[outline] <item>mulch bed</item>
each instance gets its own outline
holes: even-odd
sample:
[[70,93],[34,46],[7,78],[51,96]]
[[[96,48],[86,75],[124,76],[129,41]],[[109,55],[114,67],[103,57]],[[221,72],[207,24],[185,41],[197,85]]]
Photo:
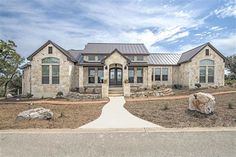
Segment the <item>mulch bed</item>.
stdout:
[[[96,119],[100,116],[102,109],[105,104],[106,103],[102,103],[80,104],[61,105],[45,104],[40,104],[34,103],[33,105],[23,104],[5,104],[1,103],[0,108],[0,129],[16,129],[37,128],[77,128],[83,125]],[[51,110],[54,114],[54,115],[53,119],[49,120],[26,120],[18,121],[16,120],[16,116],[21,112],[32,108],[36,108],[38,107],[43,107]]]
[[137,102],[128,102],[125,104],[125,108],[134,115],[143,119],[168,128],[172,128],[177,127],[175,128],[192,127],[236,127],[236,93],[233,94],[229,94],[219,95],[215,96],[216,102],[215,110],[214,114],[207,115],[197,112],[188,110],[188,99],[168,100],[143,101]]

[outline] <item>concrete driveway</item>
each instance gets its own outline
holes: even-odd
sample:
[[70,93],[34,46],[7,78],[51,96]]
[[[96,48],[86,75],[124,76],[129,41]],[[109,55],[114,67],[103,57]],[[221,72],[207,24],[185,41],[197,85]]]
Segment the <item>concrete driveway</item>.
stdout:
[[109,97],[110,101],[103,107],[101,116],[97,119],[85,125],[80,127],[81,128],[147,128],[160,127],[160,126],[147,121],[141,119],[133,115],[126,110],[123,105],[125,104],[125,100],[123,96],[119,96],[121,97]]

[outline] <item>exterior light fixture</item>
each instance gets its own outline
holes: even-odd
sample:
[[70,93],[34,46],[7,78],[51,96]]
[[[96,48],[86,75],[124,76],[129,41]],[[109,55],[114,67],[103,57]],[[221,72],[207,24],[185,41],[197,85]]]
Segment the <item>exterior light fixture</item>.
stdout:
[[107,70],[107,68],[109,67],[105,66],[105,70]]

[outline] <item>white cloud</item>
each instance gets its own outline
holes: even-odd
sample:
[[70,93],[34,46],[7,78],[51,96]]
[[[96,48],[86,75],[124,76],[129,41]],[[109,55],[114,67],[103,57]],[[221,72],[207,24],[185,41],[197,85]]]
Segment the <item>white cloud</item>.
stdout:
[[230,0],[229,2],[224,5],[224,6],[220,8],[215,10],[214,12],[218,17],[222,18],[229,17],[231,16],[236,17],[236,1],[234,0]]
[[181,38],[186,37],[190,34],[189,33],[187,30],[186,32],[182,32],[177,34],[166,40],[166,41],[171,42],[169,41],[174,41]]
[[220,31],[224,29],[224,28],[218,26],[214,26],[210,28],[210,30],[215,31]]
[[219,51],[227,56],[227,55],[231,55],[236,54],[236,34],[234,33],[228,36],[229,37],[220,38],[212,40],[212,43]]

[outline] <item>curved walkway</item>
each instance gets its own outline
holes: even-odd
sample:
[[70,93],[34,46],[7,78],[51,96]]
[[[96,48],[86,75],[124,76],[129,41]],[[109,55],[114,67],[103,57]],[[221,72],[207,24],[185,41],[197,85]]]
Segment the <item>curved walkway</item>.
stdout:
[[85,125],[80,127],[81,128],[140,128],[161,127],[157,125],[147,121],[141,119],[133,115],[126,110],[123,106],[125,104],[125,100],[123,96],[119,97],[110,97],[109,96],[110,100],[104,107],[103,106],[102,113],[99,118]]

